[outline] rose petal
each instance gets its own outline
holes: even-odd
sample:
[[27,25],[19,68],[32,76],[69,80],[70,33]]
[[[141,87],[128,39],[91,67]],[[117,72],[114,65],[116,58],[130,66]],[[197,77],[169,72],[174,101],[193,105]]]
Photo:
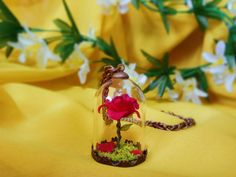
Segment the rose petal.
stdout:
[[110,119],[115,120],[119,120],[124,117],[126,116],[127,112],[123,111],[125,112],[115,112],[109,109],[108,108],[107,113]]
[[138,150],[135,150],[131,151],[132,154],[137,155],[141,155],[142,153],[142,151],[137,149]]

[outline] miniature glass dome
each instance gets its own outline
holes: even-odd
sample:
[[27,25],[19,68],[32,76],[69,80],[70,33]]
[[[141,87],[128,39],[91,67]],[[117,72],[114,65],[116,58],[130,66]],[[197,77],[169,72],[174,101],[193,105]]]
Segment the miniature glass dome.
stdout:
[[113,166],[128,167],[137,165],[145,161],[147,154],[147,148],[145,143],[144,130],[145,123],[144,104],[145,98],[139,86],[129,79],[129,76],[124,71],[124,65],[119,65],[116,69],[110,66],[105,69],[102,85],[96,94],[96,101],[94,111],[94,130],[92,150],[92,156],[97,162]]

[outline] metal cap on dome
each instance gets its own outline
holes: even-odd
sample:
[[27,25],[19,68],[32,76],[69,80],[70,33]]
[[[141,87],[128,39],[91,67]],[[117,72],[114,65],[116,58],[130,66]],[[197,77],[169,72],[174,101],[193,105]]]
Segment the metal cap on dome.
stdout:
[[128,74],[122,71],[115,73],[112,75],[112,78],[117,79],[129,79],[129,78]]

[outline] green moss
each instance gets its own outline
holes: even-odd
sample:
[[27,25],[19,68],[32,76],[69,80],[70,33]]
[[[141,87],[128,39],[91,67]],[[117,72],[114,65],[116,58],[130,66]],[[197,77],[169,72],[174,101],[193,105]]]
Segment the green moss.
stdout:
[[120,147],[116,147],[114,151],[111,153],[102,152],[98,152],[98,155],[102,157],[106,157],[112,160],[113,161],[130,161],[138,159],[136,158],[138,157],[130,152],[139,148],[137,148],[137,147],[132,144],[121,142]]

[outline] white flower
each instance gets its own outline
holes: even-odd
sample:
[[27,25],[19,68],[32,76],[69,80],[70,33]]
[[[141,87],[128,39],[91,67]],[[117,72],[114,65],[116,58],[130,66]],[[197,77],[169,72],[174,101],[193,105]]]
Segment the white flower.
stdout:
[[[227,67],[227,61],[225,55],[224,56],[226,46],[224,42],[225,41],[218,41],[216,45],[215,52],[216,54],[214,55],[210,53],[204,52],[202,55],[202,56],[207,62],[211,63],[211,66],[207,67],[206,66],[203,70],[207,72],[209,72],[213,74],[219,75],[219,74],[224,72]],[[217,77],[219,77],[218,75]]]
[[230,12],[235,15],[236,15],[236,0],[229,0],[227,4],[227,7]]
[[223,80],[226,90],[229,92],[233,92],[233,84],[236,79],[236,67],[232,68],[234,69],[227,69],[224,74],[224,82]]
[[193,8],[192,0],[185,0],[186,5],[191,9]]
[[197,88],[197,82],[195,78],[192,78],[184,80],[179,72],[176,72],[176,79],[177,83],[181,85],[182,87],[183,93],[183,97],[182,95],[183,100],[188,102],[191,101],[196,104],[201,104],[201,101],[199,97],[207,97],[208,95],[208,94],[201,90]]
[[95,34],[96,30],[91,26],[89,26],[88,32],[87,36],[90,38],[95,40],[96,39],[96,35]]
[[136,83],[141,86],[145,84],[147,79],[147,76],[143,74],[139,74],[135,71],[136,65],[135,63],[130,63],[129,65],[125,65],[124,62],[125,61],[122,61],[125,66],[125,68],[124,72],[128,74],[130,79],[134,81]]
[[226,44],[222,41],[219,41],[216,45],[216,50],[215,48],[216,55],[204,52],[203,54],[203,58],[210,63],[211,63],[211,66],[204,68],[203,70],[212,74],[213,74],[213,78],[215,83],[218,84],[224,84],[226,89],[228,92],[232,92],[233,90],[233,84],[236,78],[236,68],[235,66],[231,69],[228,68],[227,63],[226,57],[224,56]]
[[106,14],[110,14],[116,7],[120,13],[123,14],[127,13],[128,11],[128,6],[131,1],[132,0],[97,0],[97,4],[101,6],[103,9],[103,13]]
[[217,74],[213,74],[213,78],[214,82],[218,85],[224,83],[224,76],[225,78],[224,74],[220,73],[215,73]]
[[[140,86],[142,86],[146,83],[147,79],[147,76],[143,74],[139,74],[135,71],[136,65],[135,63],[131,63],[128,65],[127,66],[123,60],[122,61],[123,65],[124,63],[125,68],[124,72],[128,74],[130,79],[131,80]],[[124,84],[128,94],[130,94],[131,93],[132,85],[131,86],[129,82],[124,81]]]
[[169,98],[170,100],[175,101],[179,98],[179,92],[178,94],[175,90],[167,88],[166,90]]
[[21,52],[20,57],[19,55],[19,60],[21,63],[25,63],[27,58],[30,57],[36,57],[36,59],[39,63],[37,64],[42,67],[42,63],[44,63],[43,65],[44,67],[48,59],[59,61],[60,59],[60,58],[52,53],[49,49],[45,41],[44,40],[39,38],[35,35],[26,27],[24,27],[26,33],[20,33],[18,36],[18,41],[17,43],[13,42],[9,42],[8,44],[16,49],[20,50]]
[[127,13],[129,9],[128,10],[128,6],[131,1],[132,0],[120,0],[119,3],[120,1],[119,5],[118,9],[119,7],[119,11],[122,15],[123,14]]
[[43,39],[39,38],[34,34],[26,27],[24,27],[24,29],[26,33],[22,33],[18,34],[18,42],[9,42],[8,45],[20,51],[21,52],[18,59],[20,61],[18,62],[25,63],[27,59],[28,58],[35,58],[38,66],[40,68],[45,68],[47,65],[48,60],[56,61],[60,61],[60,57],[51,52],[46,43]]
[[87,46],[92,44],[88,42],[82,42],[79,44],[75,44],[74,49],[74,50],[70,56],[67,61],[67,64],[72,67],[74,67],[78,65],[80,65],[80,68],[77,74],[81,84],[83,84],[85,83],[87,78],[87,74],[90,72],[89,61],[86,56],[85,56],[81,50],[84,47],[89,47]]

